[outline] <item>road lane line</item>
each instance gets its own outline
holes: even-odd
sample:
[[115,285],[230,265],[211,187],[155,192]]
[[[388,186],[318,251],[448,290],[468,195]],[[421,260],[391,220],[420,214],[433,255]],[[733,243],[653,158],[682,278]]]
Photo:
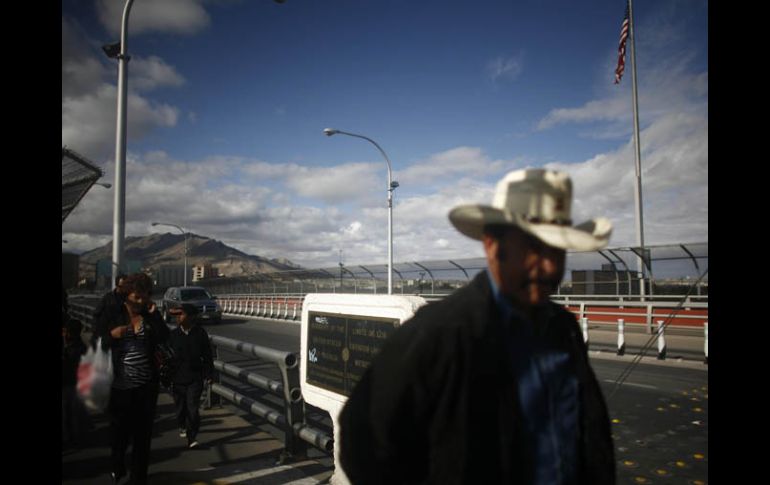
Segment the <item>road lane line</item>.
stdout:
[[[650,385],[640,384],[628,382],[627,381],[622,384],[622,385],[626,386],[630,386],[643,388],[648,389],[658,390],[659,388],[655,386]],[[608,379],[604,379],[604,382],[610,383],[614,384],[616,382],[614,380]]]

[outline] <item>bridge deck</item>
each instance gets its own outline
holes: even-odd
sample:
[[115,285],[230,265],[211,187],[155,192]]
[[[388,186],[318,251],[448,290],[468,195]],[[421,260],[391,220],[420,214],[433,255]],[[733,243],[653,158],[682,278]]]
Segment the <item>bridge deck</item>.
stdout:
[[[283,465],[275,465],[283,448],[283,443],[233,412],[229,406],[201,410],[202,423],[198,438],[200,445],[197,449],[188,449],[186,439],[179,437],[175,419],[172,398],[167,392],[160,391],[152,445],[149,484],[179,485],[184,484],[212,485],[237,483],[284,484],[310,485],[325,481],[332,473],[332,468],[314,459],[299,460]],[[65,448],[62,453],[62,484],[76,485],[110,483],[109,432],[107,420],[104,414],[91,415],[93,428],[78,446]]]

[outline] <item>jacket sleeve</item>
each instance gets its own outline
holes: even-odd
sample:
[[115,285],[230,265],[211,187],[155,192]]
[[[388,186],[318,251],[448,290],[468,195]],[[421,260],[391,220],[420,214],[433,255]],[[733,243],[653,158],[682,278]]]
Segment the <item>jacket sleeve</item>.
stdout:
[[94,313],[94,328],[91,341],[92,346],[95,347],[99,338],[102,338],[102,348],[105,350],[112,348],[114,340],[111,335],[111,330],[120,325],[125,325],[122,313],[123,308],[106,296],[101,301]]
[[422,359],[426,352],[419,347],[418,328],[405,325],[394,333],[367,369],[346,403],[340,415],[340,462],[346,474],[353,484],[382,484],[415,482],[428,476],[428,419],[425,409],[430,405],[420,372],[425,369]]
[[170,331],[169,329],[163,320],[160,312],[156,309],[153,313],[144,313],[144,318],[149,322],[155,334],[155,344],[170,344]]

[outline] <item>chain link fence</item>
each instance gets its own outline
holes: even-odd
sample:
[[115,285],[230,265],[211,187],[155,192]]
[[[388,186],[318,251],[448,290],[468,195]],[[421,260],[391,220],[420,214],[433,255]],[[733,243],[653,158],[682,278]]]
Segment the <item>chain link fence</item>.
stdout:
[[[644,254],[636,247],[620,247],[588,252],[568,252],[565,276],[557,294],[578,295],[638,296],[642,287],[645,295],[684,295],[698,282],[691,294],[708,297],[708,242],[700,243],[674,244],[646,247]],[[196,282],[218,295],[239,294],[264,294],[351,293],[387,294],[387,264],[339,265],[335,267],[303,269],[257,274],[241,277],[211,278]],[[487,266],[485,258],[459,259],[393,263],[393,293],[400,294],[445,295],[464,285]]]

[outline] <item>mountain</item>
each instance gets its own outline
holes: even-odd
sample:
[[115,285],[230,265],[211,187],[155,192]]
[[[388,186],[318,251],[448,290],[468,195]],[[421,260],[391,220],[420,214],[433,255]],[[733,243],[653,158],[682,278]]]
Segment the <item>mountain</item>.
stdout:
[[[230,277],[297,269],[301,267],[284,258],[272,259],[246,254],[219,241],[194,234],[188,233],[188,266],[192,267],[197,265],[210,264],[216,267],[221,275]],[[124,259],[129,260],[140,260],[144,269],[155,270],[162,265],[184,265],[185,235],[171,233],[159,234],[155,233],[144,237],[126,237],[124,244]],[[80,255],[81,273],[85,271],[92,272],[93,266],[100,259],[112,259],[112,241],[107,244]]]

